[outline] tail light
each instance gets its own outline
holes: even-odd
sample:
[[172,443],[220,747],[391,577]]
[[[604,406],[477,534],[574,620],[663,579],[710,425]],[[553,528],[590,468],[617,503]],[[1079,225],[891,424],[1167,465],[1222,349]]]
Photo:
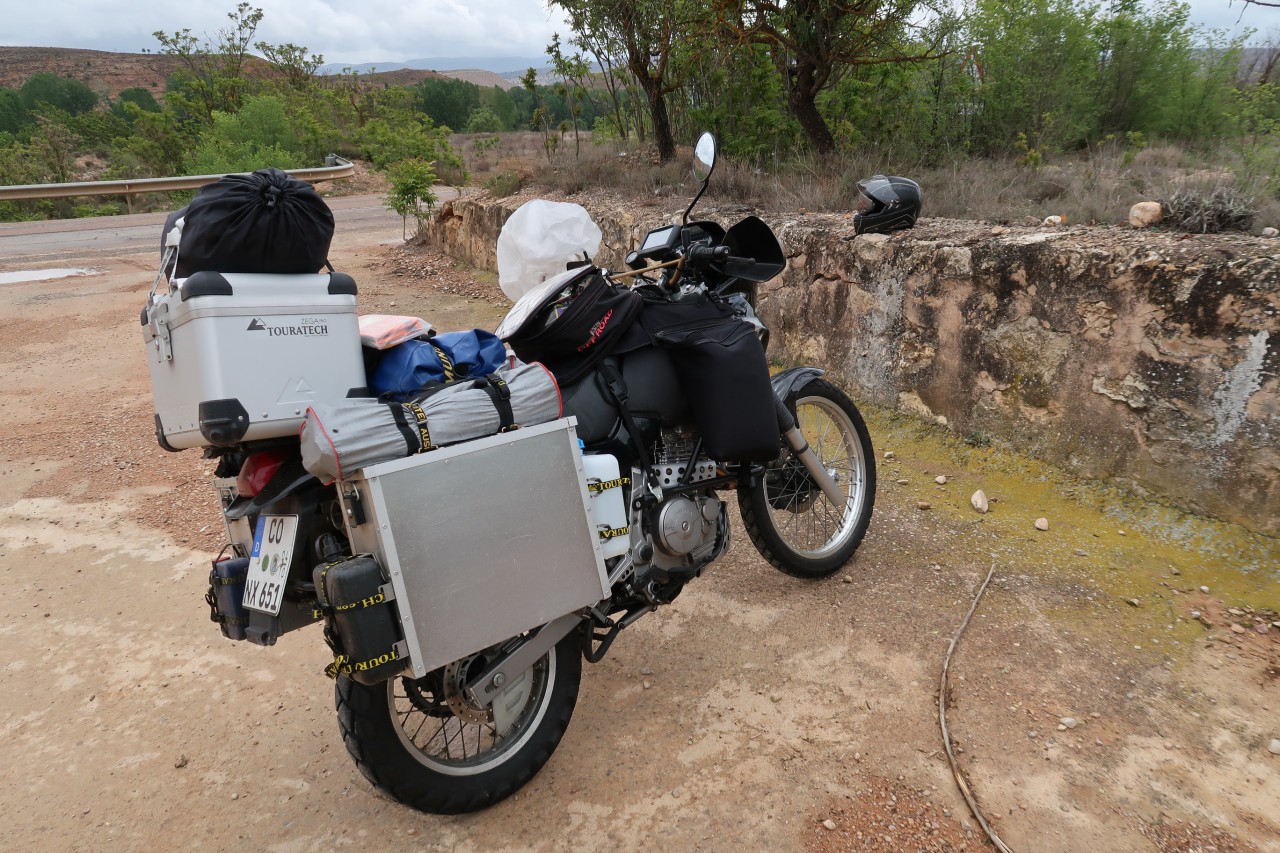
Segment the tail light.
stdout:
[[240,496],[250,498],[257,496],[276,474],[280,468],[288,459],[290,454],[283,450],[272,450],[255,453],[246,459],[237,478],[237,491]]

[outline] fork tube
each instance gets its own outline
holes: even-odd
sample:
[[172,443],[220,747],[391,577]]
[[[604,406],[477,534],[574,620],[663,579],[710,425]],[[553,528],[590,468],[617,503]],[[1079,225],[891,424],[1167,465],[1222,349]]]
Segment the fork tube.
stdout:
[[780,429],[787,443],[820,488],[833,505],[843,511],[848,502],[848,495],[842,492],[838,485],[828,473],[798,427],[793,416],[783,401],[775,397],[775,408]]

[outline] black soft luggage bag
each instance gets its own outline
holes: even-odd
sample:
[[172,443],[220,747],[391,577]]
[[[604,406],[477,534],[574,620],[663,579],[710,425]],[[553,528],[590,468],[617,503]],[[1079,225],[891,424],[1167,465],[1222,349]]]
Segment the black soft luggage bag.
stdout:
[[547,304],[539,307],[529,320],[506,339],[520,359],[527,362],[540,362],[551,370],[560,386],[572,384],[588,374],[606,356],[617,349],[642,307],[642,298],[636,291],[614,287],[599,273],[594,272],[569,284],[565,293],[549,294]]
[[181,278],[202,270],[229,273],[315,274],[325,266],[334,230],[332,211],[311,185],[274,168],[260,170],[247,175],[233,174],[201,188],[185,211],[185,220],[174,278]]
[[726,461],[770,461],[778,456],[781,448],[777,417],[766,357],[754,325],[729,313],[711,309],[709,303],[702,318],[653,330],[652,335],[656,344],[669,349],[673,363],[703,441],[704,452],[712,459]]
[[332,677],[343,675],[361,684],[370,685],[384,682],[403,671],[409,662],[400,657],[395,647],[401,639],[395,607],[382,591],[386,582],[377,560],[372,555],[359,555],[348,559],[315,567],[313,578],[319,604],[326,619],[325,637],[336,658],[325,671]]

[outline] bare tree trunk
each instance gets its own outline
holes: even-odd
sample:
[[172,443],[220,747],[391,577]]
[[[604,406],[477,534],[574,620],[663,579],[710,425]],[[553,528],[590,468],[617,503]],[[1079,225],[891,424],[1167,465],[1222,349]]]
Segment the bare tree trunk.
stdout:
[[676,148],[665,97],[660,83],[643,78],[642,82],[648,102],[653,128],[653,138],[658,149],[659,161],[665,163],[675,159]]
[[834,139],[826,122],[816,105],[816,99],[819,89],[815,82],[814,69],[810,65],[802,63],[787,71],[790,76],[787,92],[788,106],[799,124],[813,150],[822,155],[833,153],[835,149]]
[[664,93],[664,83],[660,72],[656,75],[649,69],[647,53],[642,52],[633,41],[629,46],[629,68],[646,96],[652,125],[653,138],[658,148],[659,160],[664,163],[675,158],[675,145]]

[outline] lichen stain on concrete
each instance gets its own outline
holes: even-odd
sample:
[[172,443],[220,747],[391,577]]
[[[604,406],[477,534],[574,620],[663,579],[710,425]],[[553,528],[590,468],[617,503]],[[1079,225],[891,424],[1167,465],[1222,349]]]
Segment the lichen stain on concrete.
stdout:
[[1147,408],[1147,394],[1151,389],[1140,380],[1129,374],[1118,382],[1102,376],[1094,376],[1092,386],[1092,390],[1096,393],[1117,401],[1123,402],[1135,410]]
[[1221,446],[1234,438],[1245,420],[1249,400],[1262,384],[1262,369],[1268,346],[1269,334],[1267,330],[1262,330],[1249,337],[1245,357],[1226,373],[1225,380],[1211,398],[1210,410],[1218,426],[1213,437],[1215,446]]

